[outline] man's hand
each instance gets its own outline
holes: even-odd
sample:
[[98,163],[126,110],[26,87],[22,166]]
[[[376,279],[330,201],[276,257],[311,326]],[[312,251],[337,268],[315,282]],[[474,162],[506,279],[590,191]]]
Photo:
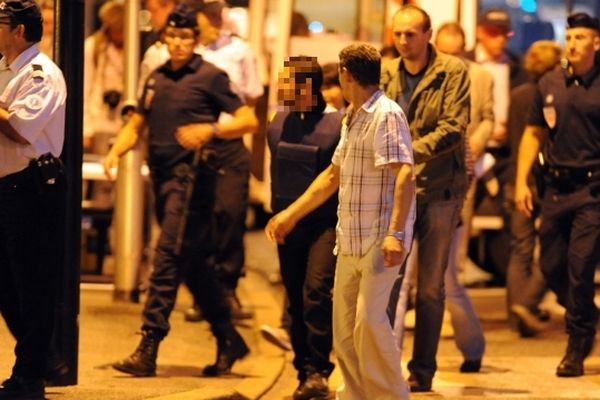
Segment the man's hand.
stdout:
[[406,254],[406,250],[404,249],[403,242],[399,240],[393,236],[386,236],[383,241],[381,248],[383,253],[384,261],[384,266],[387,268],[395,267],[403,262]]
[[118,165],[120,156],[115,153],[116,152],[110,151],[109,152],[105,157],[102,162],[105,174],[109,180],[114,180],[115,176],[112,174],[112,170],[115,169]]
[[295,227],[296,223],[291,216],[284,210],[271,218],[267,224],[265,228],[265,233],[269,240],[276,243],[281,245],[285,243],[285,238],[294,227]]
[[181,146],[187,149],[194,150],[203,146],[211,140],[213,136],[213,126],[209,123],[195,123],[182,126],[178,128],[175,135],[177,140]]
[[533,207],[533,197],[532,193],[530,189],[526,183],[521,183],[517,182],[515,189],[515,205],[518,211],[529,217],[533,216],[532,215]]

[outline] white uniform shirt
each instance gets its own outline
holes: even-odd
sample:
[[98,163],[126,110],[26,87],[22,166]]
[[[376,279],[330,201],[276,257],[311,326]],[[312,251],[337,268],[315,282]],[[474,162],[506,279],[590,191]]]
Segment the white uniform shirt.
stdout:
[[[11,64],[7,66],[5,56],[0,61],[0,106],[9,112],[8,122],[30,144],[24,145],[15,142],[0,133],[0,177],[21,171],[28,166],[30,160],[37,158],[43,154],[50,152],[57,157],[61,154],[64,141],[65,111],[66,103],[66,87],[63,75],[61,71],[48,56],[40,52],[37,45],[32,45],[18,56]],[[34,70],[33,64],[41,66],[41,71]]]

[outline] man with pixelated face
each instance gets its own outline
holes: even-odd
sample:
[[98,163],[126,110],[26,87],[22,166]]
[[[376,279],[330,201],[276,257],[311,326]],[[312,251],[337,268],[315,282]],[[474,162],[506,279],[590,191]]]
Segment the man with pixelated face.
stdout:
[[312,110],[317,104],[317,95],[312,93],[313,83],[317,73],[321,74],[320,69],[316,73],[312,63],[317,61],[312,57],[300,56],[298,60],[285,60],[283,70],[279,75],[278,96],[285,108],[297,112],[307,112]]

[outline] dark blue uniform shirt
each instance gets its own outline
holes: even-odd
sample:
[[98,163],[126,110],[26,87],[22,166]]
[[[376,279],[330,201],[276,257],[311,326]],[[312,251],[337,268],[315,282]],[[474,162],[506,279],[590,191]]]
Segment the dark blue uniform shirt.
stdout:
[[[221,111],[232,113],[244,104],[231,89],[230,81],[226,73],[212,64],[205,61],[198,55],[194,55],[186,65],[176,71],[172,70],[169,62],[155,70],[147,80],[140,103],[139,112],[145,116],[149,132],[149,164],[152,170],[165,172],[181,161],[190,162],[193,152],[180,146],[175,137],[176,130],[180,126],[192,123],[207,123],[216,122]],[[228,140],[213,139],[206,147],[212,147],[219,156],[231,155],[243,149],[242,139]]]
[[529,124],[548,128],[549,138],[545,146],[544,155],[549,165],[554,167],[569,168],[600,168],[600,65],[596,64],[592,70],[582,77],[571,76],[566,70],[553,70],[546,74],[539,82],[537,92],[529,114]]

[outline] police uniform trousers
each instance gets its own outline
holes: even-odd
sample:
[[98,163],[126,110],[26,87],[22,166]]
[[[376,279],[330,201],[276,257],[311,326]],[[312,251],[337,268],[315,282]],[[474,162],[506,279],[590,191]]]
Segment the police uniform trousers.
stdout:
[[179,255],[176,250],[177,239],[186,197],[186,187],[190,183],[184,176],[173,174],[161,179],[153,172],[156,212],[161,229],[156,251],[153,271],[150,280],[149,291],[143,314],[143,330],[151,330],[160,336],[166,336],[170,327],[168,320],[175,303],[177,290],[181,282],[186,282],[195,300],[213,329],[230,323],[230,311],[224,300],[223,291],[213,268],[209,266],[209,259],[214,250],[214,229],[212,216],[216,179],[216,172],[206,167],[199,167],[196,175],[194,187],[189,203],[182,249]]
[[13,375],[28,378],[41,378],[44,374],[48,350],[52,336],[58,276],[63,259],[64,249],[62,224],[64,220],[64,183],[61,178],[54,184],[42,186],[35,180],[30,167],[19,172],[0,178],[0,311],[9,329],[17,341],[15,349],[16,360],[13,369]]
[[245,261],[244,242],[245,225],[248,203],[250,168],[250,162],[248,152],[243,148],[244,153],[231,162],[224,160],[217,176],[215,205],[214,210],[215,226],[218,228],[215,233],[217,237],[215,241],[217,246],[214,263],[220,280],[225,289],[234,290],[237,286],[239,280],[243,273],[243,269]]
[[598,312],[594,302],[594,272],[600,258],[600,181],[593,184],[578,185],[567,191],[549,185],[544,194],[541,211],[542,221],[540,229],[541,254],[540,265],[549,287],[556,293],[559,303],[566,308],[566,331],[571,336],[594,336]]
[[303,382],[311,372],[317,372],[328,377],[335,366],[329,359],[332,348],[332,292],[336,259],[333,251],[336,239],[335,225],[336,219],[332,221],[321,221],[309,223],[300,223],[286,236],[286,243],[278,246],[281,276],[287,293],[289,314],[291,318],[290,336],[294,354],[293,364],[298,372],[298,379]]

